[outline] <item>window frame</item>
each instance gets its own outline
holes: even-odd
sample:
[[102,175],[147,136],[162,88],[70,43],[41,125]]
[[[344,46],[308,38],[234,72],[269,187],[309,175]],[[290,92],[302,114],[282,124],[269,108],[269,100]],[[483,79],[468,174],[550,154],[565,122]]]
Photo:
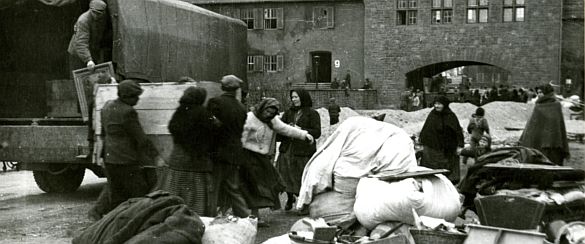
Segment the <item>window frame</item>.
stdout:
[[255,29],[255,16],[254,16],[256,12],[254,8],[244,8],[240,10],[240,17],[239,19],[243,21],[247,25],[247,29],[250,30]]
[[[319,29],[333,29],[335,25],[335,8],[332,6],[315,6],[313,8],[312,19],[313,26]],[[323,23],[323,17],[325,20],[325,25],[323,26],[319,23]],[[325,12],[325,16],[321,16],[323,12]]]
[[[432,0],[431,9],[431,24],[439,25],[442,24],[452,24],[453,18],[453,0]],[[446,1],[450,1],[450,6],[446,6],[445,2],[448,2]],[[440,3],[438,4],[440,5],[435,5],[436,2]],[[434,13],[439,13],[439,15],[438,16]],[[445,14],[447,13],[451,13],[449,15]]]
[[[264,8],[264,13],[263,17],[264,23],[264,29],[267,30],[276,30],[277,28],[278,17],[277,14],[277,9],[275,8]],[[272,26],[273,23],[273,28]]]
[[[489,0],[467,0],[466,17],[466,23],[471,24],[478,24],[489,23]],[[482,14],[485,10],[485,21],[482,21]],[[470,18],[470,13],[473,13],[473,18]]]
[[264,70],[264,55],[250,54],[248,54],[247,59],[247,72],[250,73],[259,72],[263,72]]
[[[526,18],[526,2],[525,0],[503,0],[502,22],[507,22],[505,23],[514,22],[525,22]],[[506,10],[511,10],[511,19],[507,20],[506,17]],[[522,19],[518,19],[518,10],[522,9]],[[517,3],[520,2],[521,1],[521,3]],[[506,3],[509,2],[511,3]]]
[[284,69],[284,56],[281,54],[275,54],[273,55],[264,55],[264,71],[268,73],[273,73],[282,72]]
[[413,25],[417,25],[418,15],[418,1],[420,0],[398,0],[397,3],[396,21],[396,25],[406,25],[404,26]]

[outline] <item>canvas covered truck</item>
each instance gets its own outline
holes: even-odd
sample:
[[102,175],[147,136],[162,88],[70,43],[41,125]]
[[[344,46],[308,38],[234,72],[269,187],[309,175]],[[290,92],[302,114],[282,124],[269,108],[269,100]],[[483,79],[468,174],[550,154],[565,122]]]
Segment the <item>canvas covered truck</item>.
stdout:
[[[99,132],[99,112],[105,100],[116,98],[116,84],[107,84],[85,87],[91,91],[83,98],[74,83],[68,64],[70,57],[66,50],[73,31],[73,26],[78,16],[88,8],[88,0],[79,0],[63,6],[48,6],[36,0],[22,1],[0,1],[0,142],[7,142],[8,146],[0,150],[0,161],[17,161],[19,169],[32,170],[37,185],[45,192],[66,192],[76,190],[81,183],[86,169],[91,169],[97,176],[104,176],[102,168],[97,162],[94,148],[99,143],[89,143],[89,139],[97,140],[98,135],[88,133],[90,125]],[[172,147],[172,140],[166,127],[184,89],[189,85],[204,86],[208,91],[208,96],[213,97],[220,93],[218,81],[226,74],[233,74],[246,80],[247,30],[243,22],[211,12],[184,2],[172,0],[108,0],[108,25],[111,30],[111,41],[105,45],[101,51],[115,67],[116,77],[140,79],[145,92],[136,107],[145,131],[163,155],[168,155]],[[80,104],[83,99],[95,105],[87,110],[97,115],[86,121],[81,113]],[[200,82],[193,84],[174,84],[181,76],[189,76]]]

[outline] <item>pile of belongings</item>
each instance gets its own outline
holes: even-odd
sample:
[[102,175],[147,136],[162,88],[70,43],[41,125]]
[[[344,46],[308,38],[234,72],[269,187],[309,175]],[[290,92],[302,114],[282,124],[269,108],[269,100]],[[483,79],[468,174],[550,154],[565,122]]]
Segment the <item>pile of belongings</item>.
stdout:
[[138,244],[163,243],[203,244],[255,244],[257,229],[257,218],[239,218],[231,216],[212,218],[200,217],[185,204],[182,198],[163,191],[158,190],[138,198],[132,198],[122,203],[101,219],[80,232],[72,240],[73,244],[109,243],[113,244],[118,243]]
[[309,207],[311,219],[323,218],[328,224],[339,227],[342,234],[371,234],[378,228],[378,233],[388,231],[388,223],[414,225],[413,209],[417,214],[453,222],[461,211],[460,195],[454,185],[443,175],[434,173],[419,177],[398,178],[392,181],[387,181],[383,178],[421,172],[433,171],[417,165],[413,141],[405,131],[391,124],[364,117],[350,117],[339,126],[310,159],[303,173],[302,184],[297,201],[297,208]]
[[[464,207],[474,210],[478,215],[482,225],[519,230],[546,230],[550,224],[556,221],[565,221],[569,223],[575,221],[583,221],[585,217],[585,171],[565,166],[554,165],[539,151],[531,148],[521,147],[508,147],[496,149],[477,158],[476,164],[469,168],[467,174],[458,186],[460,192],[464,197]],[[547,233],[549,241],[553,241],[556,237],[553,233]]]

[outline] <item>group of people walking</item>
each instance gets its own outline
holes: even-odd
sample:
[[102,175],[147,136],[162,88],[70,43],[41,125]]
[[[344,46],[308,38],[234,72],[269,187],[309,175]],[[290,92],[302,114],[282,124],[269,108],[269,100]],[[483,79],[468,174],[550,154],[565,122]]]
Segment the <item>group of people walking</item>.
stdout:
[[[242,81],[236,76],[228,75],[222,78],[221,83],[222,95],[208,99],[206,107],[207,91],[200,87],[190,87],[185,90],[179,101],[179,105],[170,120],[168,128],[173,140],[173,148],[168,162],[162,162],[151,143],[145,136],[132,106],[136,104],[142,91],[139,84],[126,79],[118,85],[119,98],[108,102],[101,111],[104,131],[106,156],[105,161],[111,205],[114,206],[129,198],[143,195],[153,188],[164,190],[181,197],[190,208],[202,216],[214,216],[220,211],[224,211],[230,208],[235,216],[246,217],[251,214],[258,216],[258,210],[262,208],[281,209],[279,195],[283,192],[287,192],[286,210],[291,210],[299,191],[304,167],[316,149],[315,140],[321,136],[320,116],[312,107],[312,101],[308,92],[302,89],[291,90],[290,95],[292,106],[284,112],[282,119],[278,116],[282,110],[280,102],[273,98],[265,98],[250,111],[236,98],[236,93]],[[139,191],[128,188],[141,181],[140,165],[149,160],[157,161],[159,166],[163,166],[156,186],[142,186]],[[125,87],[131,87],[132,95],[130,100],[124,95]],[[279,149],[280,155],[274,165],[277,141],[281,142]],[[115,156],[132,154],[132,161]],[[101,215],[112,209],[97,211],[94,206],[93,213]],[[119,164],[132,169],[119,171]],[[119,147],[119,141],[128,141],[123,147]],[[130,131],[127,123],[131,123],[134,127]],[[260,220],[259,225],[265,227],[266,223]],[[106,197],[100,196],[97,205]],[[134,181],[129,175],[138,176]],[[120,104],[115,107],[109,104]]]

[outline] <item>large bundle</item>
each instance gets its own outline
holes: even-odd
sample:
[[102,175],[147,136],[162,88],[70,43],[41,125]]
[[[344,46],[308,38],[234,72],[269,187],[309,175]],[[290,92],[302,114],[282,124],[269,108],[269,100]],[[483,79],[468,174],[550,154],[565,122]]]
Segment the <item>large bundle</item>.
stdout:
[[368,175],[385,174],[397,174],[405,172],[410,168],[415,167],[417,163],[414,153],[413,143],[408,134],[401,129],[393,125],[368,118],[359,116],[349,118],[339,126],[317,151],[309,161],[303,173],[302,185],[297,203],[298,208],[310,203],[314,196],[333,188],[334,177],[341,179],[345,177],[350,178],[360,178]]
[[412,210],[413,209],[420,215],[444,219],[448,221],[454,221],[460,211],[461,205],[458,192],[451,182],[444,175],[437,175],[420,179],[408,178],[401,181],[389,183],[373,178],[365,178],[361,179],[358,185],[355,204],[354,205],[354,212],[359,222],[368,229],[372,229],[379,224],[388,221],[398,221],[410,224],[414,224],[414,220]]

